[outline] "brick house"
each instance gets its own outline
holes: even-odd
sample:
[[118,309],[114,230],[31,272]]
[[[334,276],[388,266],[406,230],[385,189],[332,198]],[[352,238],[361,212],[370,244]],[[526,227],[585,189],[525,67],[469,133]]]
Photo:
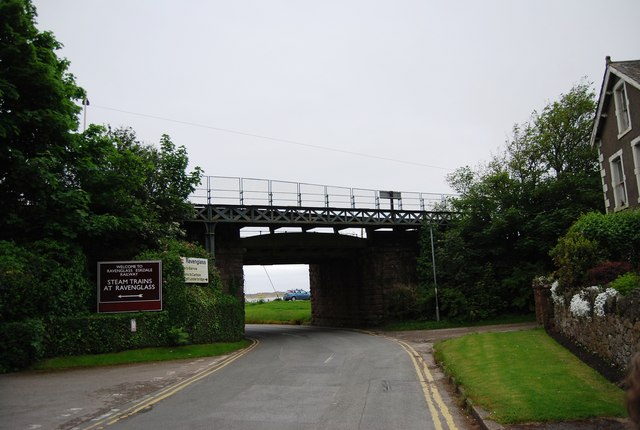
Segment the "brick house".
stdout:
[[605,72],[600,93],[590,144],[597,146],[598,150],[606,213],[632,208],[640,208],[640,60],[626,61],[613,61],[607,56]]

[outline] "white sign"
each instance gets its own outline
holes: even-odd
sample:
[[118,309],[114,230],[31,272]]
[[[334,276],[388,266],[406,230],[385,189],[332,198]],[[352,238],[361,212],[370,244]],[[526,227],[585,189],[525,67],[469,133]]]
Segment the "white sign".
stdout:
[[182,262],[184,269],[185,279],[185,283],[209,283],[208,274],[208,259],[204,258],[197,258],[181,257]]

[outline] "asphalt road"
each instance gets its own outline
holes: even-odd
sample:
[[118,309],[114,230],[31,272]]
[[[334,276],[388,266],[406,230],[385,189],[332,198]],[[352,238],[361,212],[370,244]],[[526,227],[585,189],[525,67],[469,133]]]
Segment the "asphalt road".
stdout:
[[[163,399],[142,408],[131,416],[116,416],[107,428],[120,429],[326,429],[434,429],[436,421],[445,428],[448,411],[439,409],[420,373],[415,356],[399,343],[381,337],[350,331],[298,326],[247,326],[247,336],[258,340],[257,346],[231,364]],[[429,405],[439,416],[433,418]]]
[[402,333],[402,337],[393,334],[394,339],[353,331],[300,326],[249,326],[245,332],[255,340],[251,347],[225,356],[50,372],[23,372],[0,375],[0,429],[51,429],[64,430],[137,429],[347,429],[419,429],[469,430],[477,428],[460,409],[445,377],[433,361],[429,332]]

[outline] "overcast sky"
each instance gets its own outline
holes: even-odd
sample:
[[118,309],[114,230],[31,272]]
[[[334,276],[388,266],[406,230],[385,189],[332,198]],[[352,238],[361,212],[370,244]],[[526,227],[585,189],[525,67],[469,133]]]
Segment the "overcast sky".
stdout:
[[[444,177],[463,165],[476,166],[500,151],[514,125],[528,120],[533,110],[540,110],[584,77],[599,91],[607,54],[615,60],[640,59],[640,0],[464,0],[442,1],[420,0],[256,0],[252,1],[74,0],[34,0],[38,13],[38,29],[52,31],[64,47],[58,54],[71,62],[70,70],[88,94],[87,122],[132,127],[143,142],[156,144],[164,132],[177,144],[186,146],[192,165],[202,167],[207,175],[263,178],[361,188],[427,192],[451,192]],[[267,268],[277,290],[308,286],[305,268]],[[246,269],[247,291],[272,289],[262,268]]]

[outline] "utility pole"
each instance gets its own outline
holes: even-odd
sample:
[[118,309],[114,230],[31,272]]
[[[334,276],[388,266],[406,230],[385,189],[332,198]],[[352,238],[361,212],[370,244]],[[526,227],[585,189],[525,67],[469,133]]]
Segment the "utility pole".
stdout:
[[431,223],[429,224],[430,232],[431,246],[432,260],[433,274],[433,278],[435,293],[436,317],[437,321],[440,321],[439,309],[438,296],[438,292],[436,275],[436,271],[435,250],[434,243],[433,228]]

